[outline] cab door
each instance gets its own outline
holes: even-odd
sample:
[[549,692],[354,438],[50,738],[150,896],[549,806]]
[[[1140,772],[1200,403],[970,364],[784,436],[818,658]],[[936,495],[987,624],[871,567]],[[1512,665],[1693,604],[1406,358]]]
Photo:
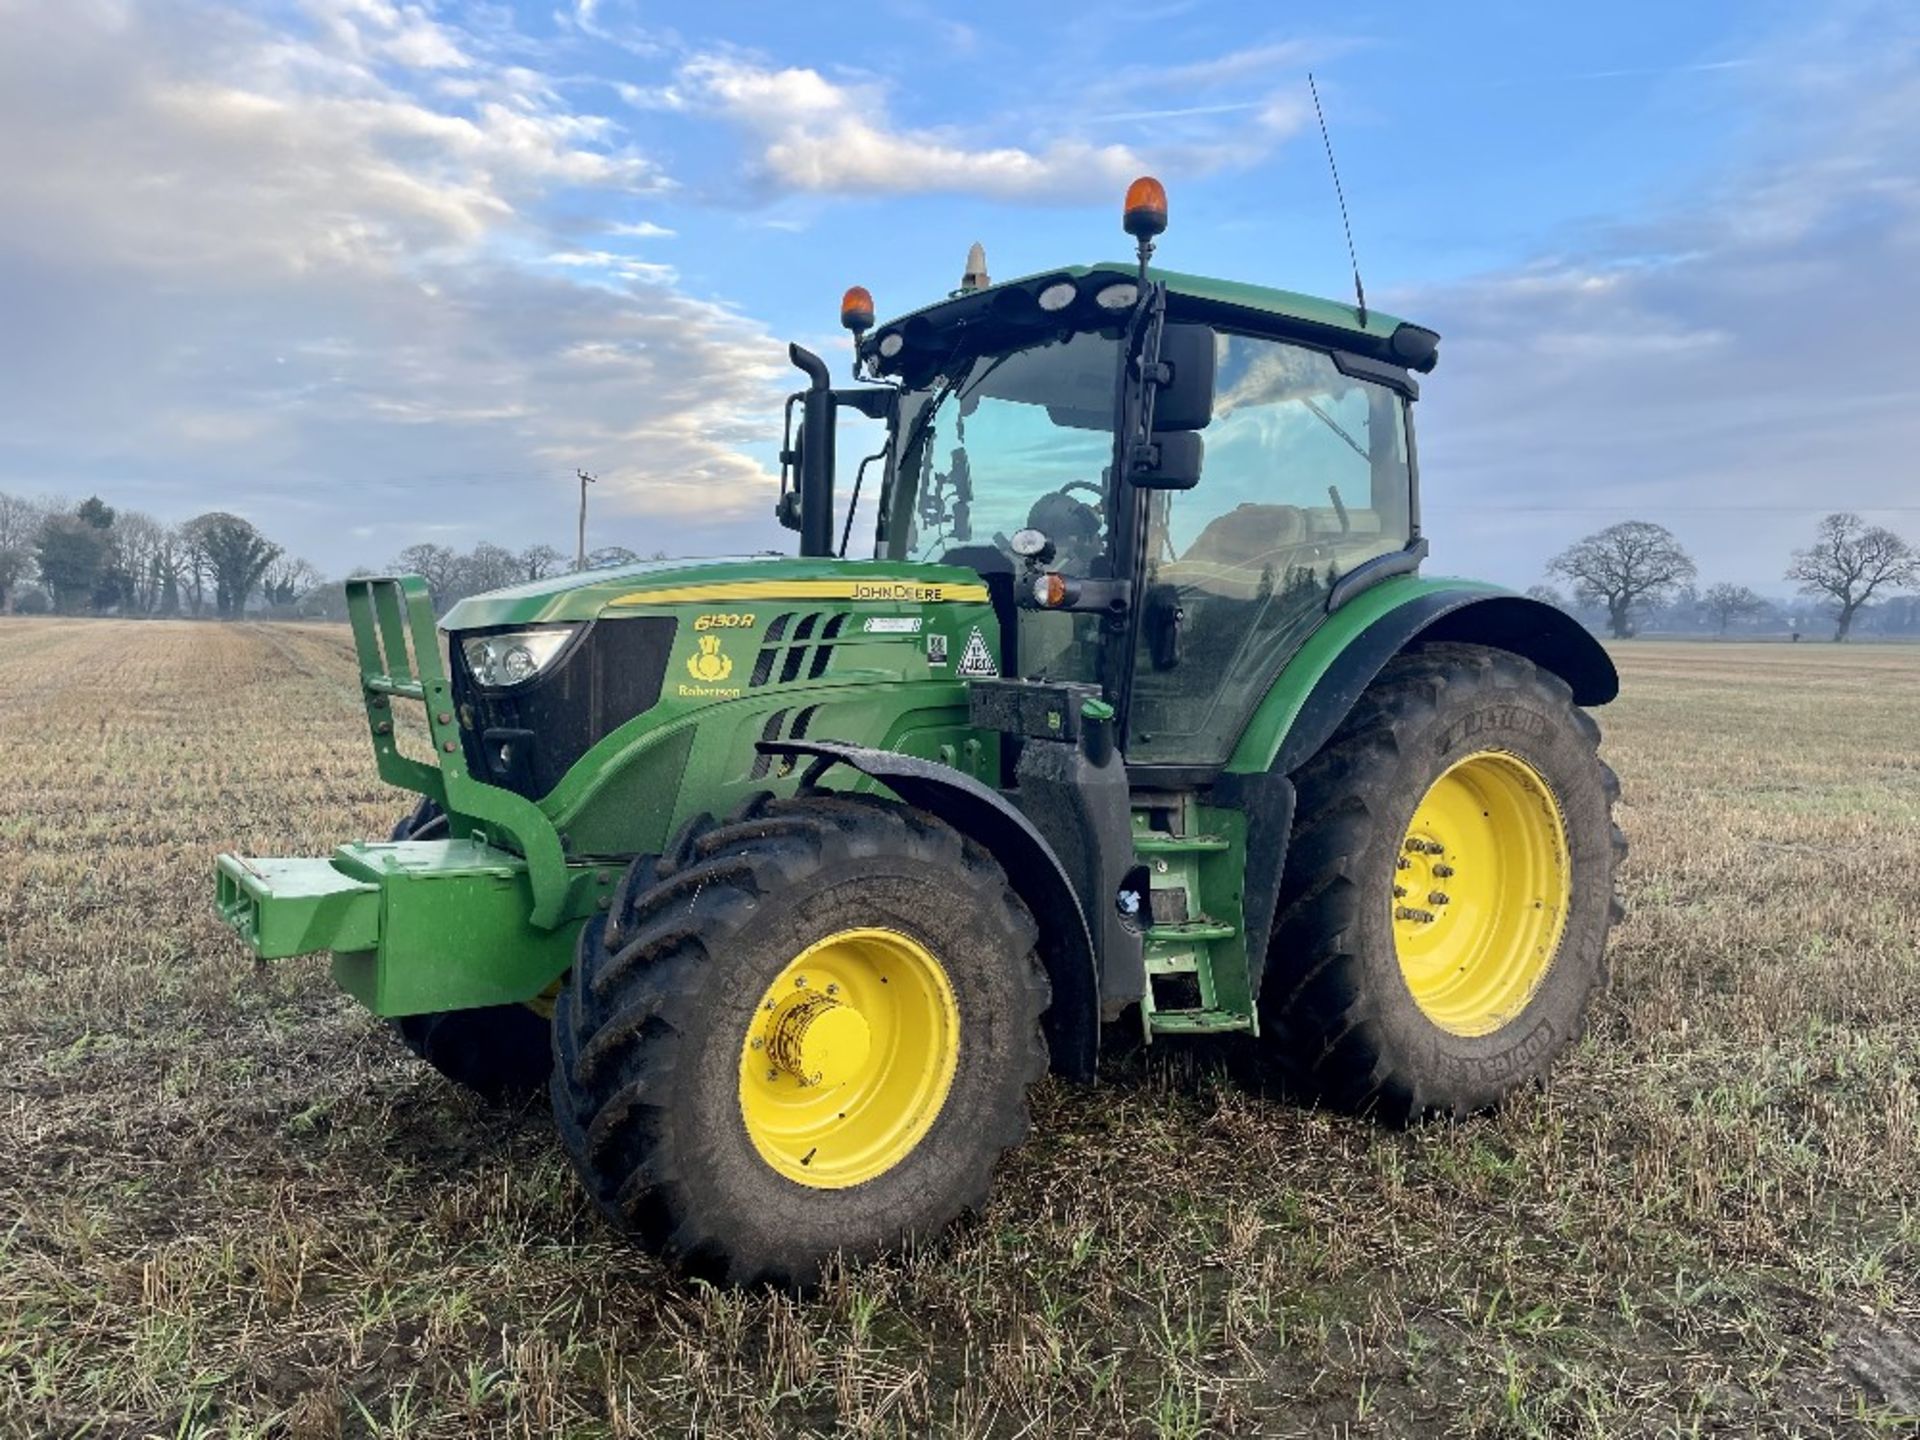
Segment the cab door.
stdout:
[[1340,577],[1373,557],[1404,549],[1411,536],[1411,480],[1406,399],[1392,387],[1345,375],[1328,352],[1270,338],[1221,331],[1216,338],[1217,379],[1198,486],[1149,495],[1145,561],[1139,590],[1143,611],[1131,696],[1127,757],[1130,764],[1207,765],[1223,763],[1255,708],[1292,654],[1324,617],[1331,588]]

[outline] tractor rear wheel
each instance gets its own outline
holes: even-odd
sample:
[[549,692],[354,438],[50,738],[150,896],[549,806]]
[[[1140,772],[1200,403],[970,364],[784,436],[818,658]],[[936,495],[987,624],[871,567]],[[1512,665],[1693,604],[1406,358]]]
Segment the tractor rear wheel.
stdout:
[[1296,773],[1296,814],[1261,1000],[1263,1046],[1288,1082],[1319,1101],[1401,1122],[1489,1109],[1519,1086],[1538,1081],[1582,1029],[1589,1002],[1606,984],[1605,941],[1618,910],[1613,881],[1626,841],[1612,819],[1619,783],[1597,753],[1599,729],[1557,677],[1508,652],[1458,643],[1418,646],[1388,664],[1326,747]]
[[862,1257],[935,1235],[963,1211],[983,1204],[996,1159],[1028,1133],[1027,1093],[1048,1066],[1039,1023],[1050,994],[1035,948],[1039,930],[992,856],[931,816],[876,797],[811,792],[789,800],[760,799],[728,824],[689,827],[664,856],[636,860],[608,915],[588,921],[572,973],[556,1002],[552,1095],[559,1131],[588,1194],[611,1220],[689,1272],[717,1280],[808,1288],[832,1254]]
[[[551,1057],[550,1021],[528,1005],[515,1004],[396,1017],[388,1022],[408,1049],[454,1083],[493,1103],[513,1103],[537,1093],[547,1080]],[[445,839],[448,833],[447,817],[435,802],[423,798],[415,810],[396,824],[389,838],[396,841]]]

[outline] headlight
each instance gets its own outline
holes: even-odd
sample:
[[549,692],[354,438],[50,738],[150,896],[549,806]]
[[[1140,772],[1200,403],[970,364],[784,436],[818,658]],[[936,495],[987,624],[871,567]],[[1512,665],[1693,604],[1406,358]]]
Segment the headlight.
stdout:
[[1077,295],[1076,287],[1070,282],[1062,281],[1048,286],[1040,291],[1037,298],[1037,302],[1042,311],[1055,312],[1065,309],[1072,304]]
[[884,358],[892,358],[898,355],[904,347],[904,336],[898,331],[885,334],[878,343],[879,354]]
[[1139,293],[1137,284],[1130,282],[1119,282],[1106,286],[1095,294],[1096,304],[1102,308],[1112,311],[1127,309],[1136,303]]
[[573,632],[571,628],[507,632],[464,638],[462,645],[469,670],[477,684],[491,688],[516,686],[529,681],[546,669],[565,646]]

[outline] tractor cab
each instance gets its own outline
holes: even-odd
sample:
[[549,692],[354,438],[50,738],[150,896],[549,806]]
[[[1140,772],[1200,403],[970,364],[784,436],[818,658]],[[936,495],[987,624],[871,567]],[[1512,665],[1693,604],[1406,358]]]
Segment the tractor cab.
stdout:
[[[1280,669],[1331,609],[1375,581],[1415,570],[1421,558],[1411,404],[1436,358],[1437,335],[1390,317],[1282,291],[1154,270],[1144,263],[1166,207],[1157,186],[1126,212],[1143,245],[1139,263],[1068,267],[990,286],[981,260],[952,298],[876,327],[867,291],[849,290],[841,318],[855,336],[855,377],[886,387],[796,395],[794,406],[848,405],[886,423],[885,444],[861,464],[846,501],[837,554],[857,553],[856,533],[871,525],[874,559],[969,567],[986,581],[1001,623],[1001,670],[1020,679],[1096,686],[1119,706],[1118,732],[1131,766],[1221,766]],[[832,431],[811,413],[786,451],[795,479],[783,485],[780,514],[807,538],[807,511],[831,509],[831,455],[812,454],[806,437]]]

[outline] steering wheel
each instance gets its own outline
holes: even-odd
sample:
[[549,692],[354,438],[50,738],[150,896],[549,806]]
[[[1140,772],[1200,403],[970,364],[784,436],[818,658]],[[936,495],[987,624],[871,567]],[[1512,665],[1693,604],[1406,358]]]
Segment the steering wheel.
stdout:
[[1072,481],[1038,498],[1031,507],[1027,520],[1028,527],[1042,532],[1053,542],[1059,567],[1074,573],[1083,573],[1099,552],[1102,521],[1101,509],[1076,498],[1072,491],[1085,490],[1104,497],[1104,488],[1095,482]]

